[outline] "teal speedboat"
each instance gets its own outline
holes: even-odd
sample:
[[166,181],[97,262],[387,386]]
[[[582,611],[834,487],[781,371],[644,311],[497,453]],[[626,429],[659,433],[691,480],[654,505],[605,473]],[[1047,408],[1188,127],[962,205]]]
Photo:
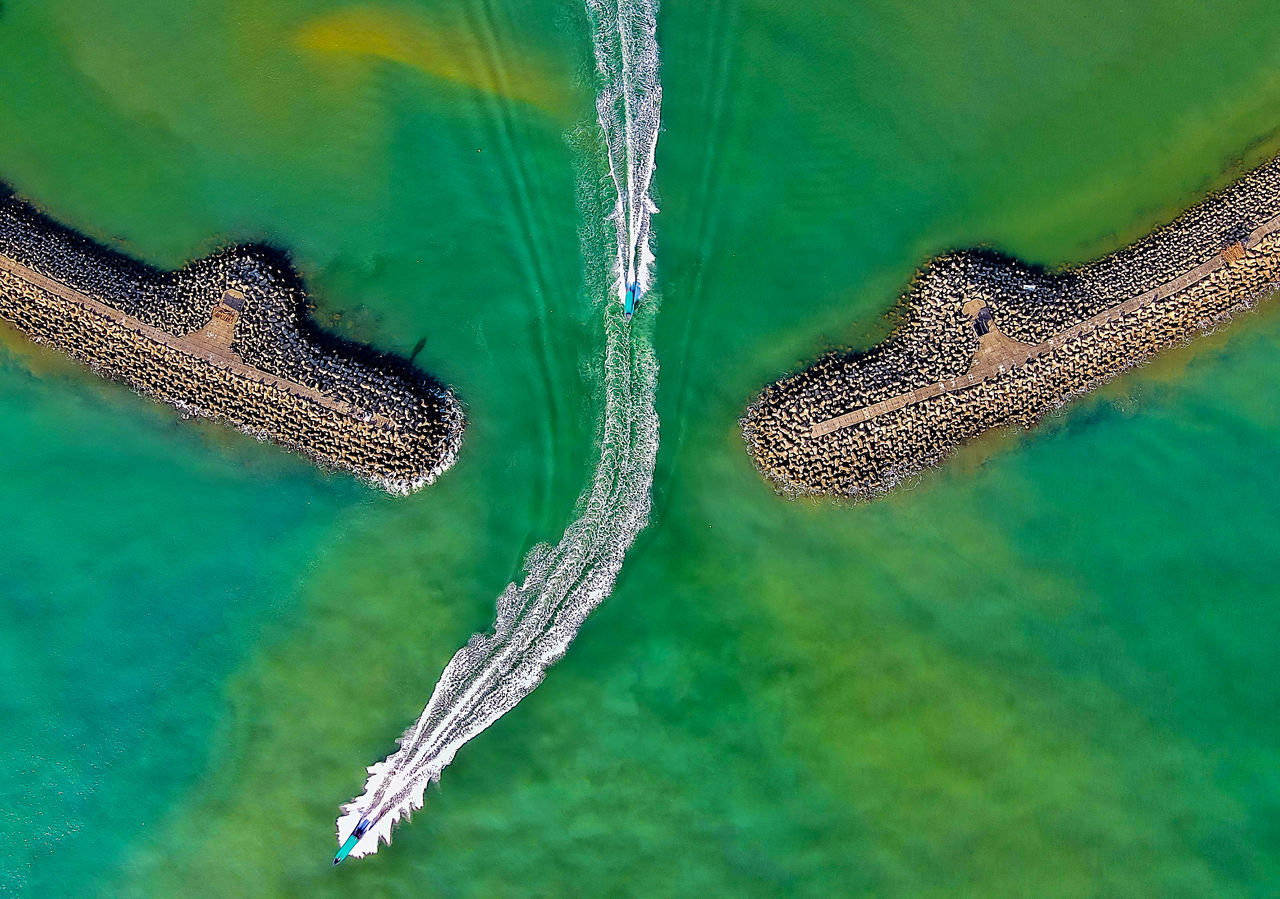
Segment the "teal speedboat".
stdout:
[[342,845],[335,856],[333,863],[335,866],[341,863],[349,854],[362,837],[367,833],[371,825],[367,818],[362,817],[357,824],[355,828]]
[[627,285],[624,303],[624,316],[627,321],[630,321],[638,304],[640,296],[640,288],[637,282],[632,282]]

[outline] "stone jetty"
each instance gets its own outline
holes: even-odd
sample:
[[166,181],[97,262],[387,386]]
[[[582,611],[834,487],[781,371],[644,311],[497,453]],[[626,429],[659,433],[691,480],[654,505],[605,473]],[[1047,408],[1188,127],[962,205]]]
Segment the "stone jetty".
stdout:
[[1082,267],[1048,271],[984,251],[955,252],[931,260],[900,301],[901,324],[883,344],[863,354],[831,352],[810,367],[768,386],[747,410],[741,423],[747,447],[761,473],[783,492],[872,498],[942,461],[962,443],[990,429],[1009,425],[1030,427],[1049,412],[1165,349],[1204,334],[1280,287],[1280,161],[1272,160],[1135,244]]
[[325,467],[347,471],[393,494],[408,494],[431,482],[454,462],[466,423],[455,393],[402,358],[380,353],[321,331],[309,318],[306,292],[285,256],[261,245],[235,247],[197,261],[176,272],[162,272],[107,249],[53,222],[5,191],[0,198],[0,317],[35,341],[72,356],[106,378],[123,381],[139,393],[191,415],[219,419],[256,438],[299,451]]

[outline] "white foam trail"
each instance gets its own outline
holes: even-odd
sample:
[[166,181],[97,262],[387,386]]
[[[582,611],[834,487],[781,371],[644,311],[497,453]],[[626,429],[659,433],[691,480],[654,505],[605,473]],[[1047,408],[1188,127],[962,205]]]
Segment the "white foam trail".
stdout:
[[357,858],[376,852],[380,841],[389,843],[393,825],[423,805],[425,789],[453,759],[458,750],[528,695],[567,649],[585,618],[609,595],[630,545],[647,522],[658,441],[656,398],[657,364],[650,342],[623,322],[612,297],[623,290],[624,277],[649,290],[653,257],[650,247],[649,219],[657,210],[650,193],[660,118],[656,0],[586,0],[595,31],[595,54],[601,87],[597,111],[616,199],[611,212],[589,210],[583,238],[592,254],[597,253],[598,215],[616,232],[617,254],[609,274],[595,278],[606,335],[602,377],[604,403],[600,429],[600,458],[591,481],[579,501],[579,513],[556,546],[538,545],[526,556],[524,582],[509,585],[498,600],[493,633],[475,635],[448,663],[420,719],[398,739],[399,751],[369,768],[364,794],[345,805],[336,825],[341,844],[364,817],[371,825],[349,854]]
[[616,226],[618,249],[615,289],[621,299],[628,283],[639,283],[641,295],[650,291],[653,256],[650,245],[650,216],[658,211],[650,191],[660,124],[661,86],[659,76],[659,57],[656,39],[657,0],[587,1],[595,26],[595,55],[602,86],[597,99],[598,117],[607,148],[609,170],[618,196],[612,218]]

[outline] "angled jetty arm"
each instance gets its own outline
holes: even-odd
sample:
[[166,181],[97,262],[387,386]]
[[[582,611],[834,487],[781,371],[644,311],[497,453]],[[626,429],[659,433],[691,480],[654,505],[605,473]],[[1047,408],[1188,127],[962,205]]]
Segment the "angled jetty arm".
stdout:
[[306,295],[284,258],[262,247],[230,249],[171,274],[159,272],[97,246],[10,198],[0,201],[0,316],[34,340],[74,357],[105,377],[124,381],[141,394],[190,414],[222,420],[252,436],[301,452],[325,467],[345,470],[394,494],[408,494],[433,481],[454,462],[466,422],[454,392],[402,360],[326,335],[305,319]]
[[830,354],[811,367],[768,386],[746,412],[741,423],[746,444],[760,472],[784,493],[874,497],[947,458],[962,442],[1004,424],[1030,427],[1048,412],[1167,348],[1206,332],[1276,290],[1280,272],[1280,160],[1273,160],[1137,243],[1086,266],[1049,273],[986,252],[954,252],[931,261],[902,299],[904,323],[884,344],[863,355]]

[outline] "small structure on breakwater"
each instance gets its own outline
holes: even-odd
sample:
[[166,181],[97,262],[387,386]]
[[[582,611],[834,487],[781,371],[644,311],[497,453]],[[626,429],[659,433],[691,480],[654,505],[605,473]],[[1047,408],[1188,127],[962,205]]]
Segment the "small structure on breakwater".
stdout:
[[15,198],[0,198],[0,317],[32,338],[84,362],[104,377],[124,381],[140,393],[190,414],[223,420],[248,434],[304,453],[323,466],[346,470],[392,493],[407,494],[431,482],[454,462],[466,424],[460,403],[450,389],[405,361],[324,333],[307,318],[306,294],[284,256],[264,247],[236,247],[193,263],[177,272],[163,273],[99,246],[48,219]]
[[1280,159],[1267,163],[1141,241],[1088,265],[1049,273],[985,252],[955,252],[932,260],[902,299],[903,323],[885,343],[864,354],[831,353],[807,369],[766,387],[741,421],[746,444],[760,472],[785,493],[873,497],[945,459],[960,443],[1001,425],[1031,426],[1048,412],[1170,346],[1185,342],[1245,309],[1280,286]]
[[224,291],[221,298],[212,310],[209,323],[189,337],[192,342],[206,345],[210,350],[232,353],[231,346],[234,339],[236,325],[246,300],[245,293],[230,287]]

